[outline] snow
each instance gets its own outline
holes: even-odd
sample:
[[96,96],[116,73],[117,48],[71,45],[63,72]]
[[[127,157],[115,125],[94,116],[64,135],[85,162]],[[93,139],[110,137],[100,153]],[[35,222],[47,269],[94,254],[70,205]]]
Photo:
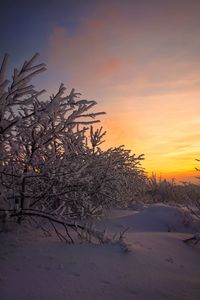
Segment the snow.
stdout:
[[107,300],[111,299],[128,300],[164,299],[177,300],[181,299],[200,300],[200,250],[198,245],[194,246],[183,243],[184,239],[190,237],[192,232],[199,230],[199,223],[191,218],[186,209],[158,204],[147,206],[137,211],[129,209],[125,210],[112,210],[103,220],[98,222],[97,227],[101,228],[107,226],[110,235],[129,227],[124,239],[125,248],[120,243],[99,245],[87,244],[66,245],[53,237],[45,237],[36,231],[22,230],[15,232],[0,234],[0,300],[40,300],[63,300],[96,299]]
[[118,229],[123,228],[128,228],[129,231],[148,232],[181,232],[188,233],[197,231],[199,227],[199,222],[192,221],[192,217],[187,208],[175,206],[170,206],[163,204],[146,205],[142,209],[136,210],[127,210],[123,211],[119,210],[112,211],[112,215],[106,220],[104,220],[104,225],[106,224],[107,226]]

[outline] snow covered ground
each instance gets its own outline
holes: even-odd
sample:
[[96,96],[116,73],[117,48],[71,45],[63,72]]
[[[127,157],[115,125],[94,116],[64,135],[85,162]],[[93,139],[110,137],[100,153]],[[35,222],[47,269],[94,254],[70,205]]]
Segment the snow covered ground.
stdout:
[[31,231],[20,231],[16,233],[0,234],[0,300],[7,300],[85,300],[101,300],[109,300],[113,299],[126,300],[150,300],[158,300],[162,299],[179,300],[183,299],[194,300],[200,300],[200,247],[184,244],[183,239],[190,237],[192,233],[200,230],[200,224],[192,219],[186,210],[159,204],[154,204],[139,210],[113,210],[102,221],[98,222],[97,227],[102,228],[106,226],[109,234],[122,231],[128,227],[128,231],[125,235],[125,242],[129,251],[125,252],[121,244],[108,244],[99,246],[91,244],[68,245],[53,238],[47,238],[37,232]]

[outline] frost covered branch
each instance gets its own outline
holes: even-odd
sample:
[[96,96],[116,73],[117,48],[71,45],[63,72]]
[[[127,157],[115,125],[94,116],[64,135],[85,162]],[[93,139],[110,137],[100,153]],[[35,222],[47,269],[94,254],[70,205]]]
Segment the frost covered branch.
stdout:
[[0,209],[6,212],[15,211],[11,216],[16,216],[18,224],[24,221],[25,216],[33,217],[37,210],[37,216],[45,218],[52,222],[52,216],[56,216],[56,220],[68,226],[68,221],[100,216],[104,208],[119,205],[125,205],[138,191],[145,180],[144,172],[140,165],[143,156],[132,155],[130,151],[126,150],[122,146],[102,151],[100,146],[104,141],[105,133],[102,128],[94,129],[92,125],[100,122],[99,117],[106,113],[90,111],[98,104],[93,100],[80,99],[81,93],[76,93],[73,88],[67,96],[65,87],[62,83],[57,92],[45,101],[39,98],[45,91],[37,91],[31,83],[32,78],[46,70],[45,63],[34,64],[39,54],[35,54],[29,61],[25,61],[21,69],[15,69],[11,81],[5,79],[8,56],[4,57],[0,73],[0,201]]

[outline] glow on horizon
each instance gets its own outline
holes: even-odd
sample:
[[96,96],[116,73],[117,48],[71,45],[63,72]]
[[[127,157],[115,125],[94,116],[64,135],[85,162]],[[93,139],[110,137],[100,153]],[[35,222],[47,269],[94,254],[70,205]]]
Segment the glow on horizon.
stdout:
[[157,1],[141,1],[141,5],[136,1],[127,1],[124,5],[119,1],[111,1],[100,3],[90,15],[82,17],[72,33],[67,26],[58,23],[54,24],[48,39],[48,44],[46,49],[48,70],[45,81],[52,91],[56,89],[55,83],[64,82],[70,88],[74,87],[83,94],[85,98],[97,100],[98,105],[95,109],[107,111],[107,115],[102,118],[102,124],[108,132],[105,147],[116,146],[123,144],[137,154],[145,153],[145,160],[143,165],[149,173],[155,172],[159,175],[170,178],[174,177],[192,179],[199,174],[194,170],[199,164],[194,160],[200,157],[200,61],[199,57],[200,41],[200,3],[194,0],[190,2],[175,0],[161,3]]
[[[49,64],[60,69],[61,74],[70,73],[69,83],[84,92],[84,97],[97,99],[100,108],[106,111],[108,115],[103,120],[103,125],[108,132],[106,146],[115,146],[123,144],[137,153],[144,153],[146,158],[143,164],[149,173],[154,172],[173,177],[177,174],[186,176],[192,174],[196,165],[195,159],[199,157],[200,141],[200,118],[199,114],[200,108],[200,65],[197,61],[196,46],[191,42],[196,39],[195,32],[188,33],[196,23],[191,22],[195,11],[189,11],[183,15],[177,10],[176,18],[167,13],[162,21],[162,12],[157,13],[160,18],[144,20],[140,23],[127,15],[127,11],[116,5],[112,11],[112,16],[105,10],[101,10],[95,15],[82,22],[75,35],[70,35],[65,27],[55,26],[49,40],[50,49],[49,54]],[[181,48],[185,40],[189,43],[186,49]],[[156,26],[160,29],[154,33]],[[176,28],[176,32],[172,32],[173,28]]]
[[[199,158],[200,140],[200,132],[199,134],[200,122],[199,112],[200,106],[200,92],[186,93],[184,94],[174,94],[158,96],[152,96],[148,98],[148,108],[145,109],[146,102],[141,96],[137,102],[137,97],[122,100],[127,104],[124,108],[120,108],[120,103],[114,107],[110,106],[108,110],[108,115],[104,122],[108,131],[108,136],[109,146],[117,144],[125,144],[127,148],[133,149],[135,153],[144,153],[146,158],[143,164],[149,173],[154,172],[169,177],[189,177],[198,175],[194,168],[199,166],[195,159]],[[161,96],[163,101],[161,106],[159,105]]]

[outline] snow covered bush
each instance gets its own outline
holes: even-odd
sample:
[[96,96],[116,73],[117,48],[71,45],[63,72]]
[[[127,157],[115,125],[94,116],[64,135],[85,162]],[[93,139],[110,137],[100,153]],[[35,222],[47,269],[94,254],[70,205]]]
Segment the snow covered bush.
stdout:
[[183,194],[179,187],[175,182],[174,180],[168,181],[167,180],[160,177],[158,178],[155,173],[147,179],[146,192],[147,200],[149,200],[149,202],[178,202],[180,203],[183,199]]
[[165,179],[159,178],[154,174],[146,180],[146,185],[144,185],[145,192],[144,194],[144,198],[146,201],[151,203],[160,202],[183,205],[188,207],[193,214],[200,219],[200,185],[188,182],[184,182],[178,183],[174,180],[168,181]]
[[113,148],[103,151],[99,147],[105,134],[101,128],[94,130],[93,124],[100,122],[97,118],[106,113],[102,112],[90,112],[97,103],[93,100],[80,99],[80,94],[73,89],[69,94],[65,96],[65,88],[62,83],[57,93],[45,101],[39,98],[45,91],[37,91],[30,82],[34,76],[46,70],[46,66],[42,64],[34,65],[37,54],[29,61],[25,61],[20,71],[15,68],[11,82],[5,79],[5,75],[8,56],[5,55],[0,71],[0,199],[1,219],[14,218],[19,224],[27,216],[45,218],[53,221],[63,222],[66,226],[66,221],[83,218],[94,215],[101,214],[103,208],[121,204],[127,202],[137,194],[145,180],[144,173],[140,166],[140,161],[144,159],[142,155],[137,157],[122,147]]

